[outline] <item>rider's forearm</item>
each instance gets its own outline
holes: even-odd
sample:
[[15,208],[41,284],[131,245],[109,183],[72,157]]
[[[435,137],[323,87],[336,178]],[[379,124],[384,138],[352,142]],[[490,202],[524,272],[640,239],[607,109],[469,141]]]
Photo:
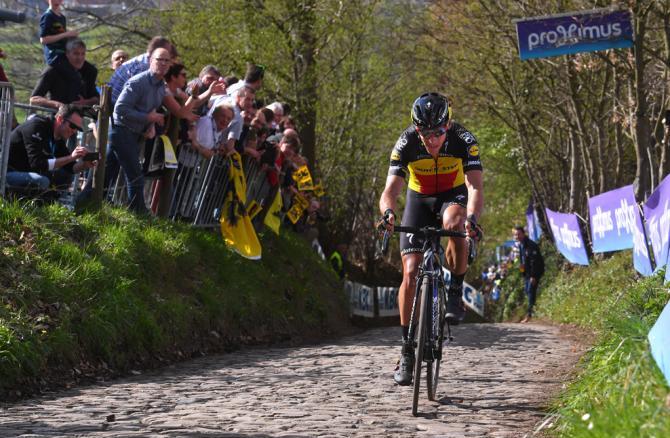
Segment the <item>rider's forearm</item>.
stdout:
[[397,196],[395,196],[387,190],[385,190],[380,198],[379,207],[381,214],[384,215],[388,208],[395,212],[396,204],[396,200]]
[[467,216],[474,214],[478,221],[480,219],[482,211],[483,211],[484,199],[483,191],[480,189],[473,188],[469,190],[468,198],[467,211]]

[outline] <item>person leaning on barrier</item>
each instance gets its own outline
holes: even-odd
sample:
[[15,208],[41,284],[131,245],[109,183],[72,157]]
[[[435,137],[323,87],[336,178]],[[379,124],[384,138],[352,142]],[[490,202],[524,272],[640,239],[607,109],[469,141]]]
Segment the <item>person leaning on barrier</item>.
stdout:
[[10,137],[10,150],[6,180],[9,187],[28,188],[34,188],[44,192],[52,184],[61,189],[71,184],[74,174],[93,167],[97,164],[97,160],[91,161],[76,161],[87,155],[88,150],[82,146],[76,147],[70,154],[65,143],[76,131],[82,131],[82,117],[81,110],[71,105],[62,105],[54,117],[35,115],[13,130]]
[[253,89],[245,87],[238,91],[235,96],[220,96],[214,100],[213,107],[210,113],[217,107],[222,104],[231,104],[234,110],[234,116],[227,130],[226,136],[223,140],[221,147],[222,151],[228,154],[233,153],[236,141],[240,138],[243,126],[242,111],[248,110],[253,104],[255,93]]
[[30,104],[33,105],[57,109],[64,104],[93,105],[99,103],[99,94],[96,88],[97,68],[86,61],[86,45],[80,38],[71,38],[65,45],[65,59],[46,67],[36,85],[30,98]]
[[251,63],[247,63],[247,70],[243,81],[239,81],[228,86],[226,93],[230,96],[235,96],[238,92],[244,88],[248,88],[254,91],[254,93],[259,91],[262,86],[264,77],[265,70],[264,66]]
[[214,108],[212,114],[200,118],[197,123],[194,130],[189,131],[192,148],[196,150],[204,157],[209,159],[219,152],[219,145],[224,141],[226,133],[234,115],[234,110],[232,106],[224,103]]
[[538,245],[527,236],[523,227],[518,225],[513,228],[513,232],[514,240],[519,244],[520,268],[524,277],[524,288],[528,301],[528,308],[526,316],[521,322],[526,324],[532,317],[533,309],[536,299],[536,295],[540,279],[544,272],[544,260]]

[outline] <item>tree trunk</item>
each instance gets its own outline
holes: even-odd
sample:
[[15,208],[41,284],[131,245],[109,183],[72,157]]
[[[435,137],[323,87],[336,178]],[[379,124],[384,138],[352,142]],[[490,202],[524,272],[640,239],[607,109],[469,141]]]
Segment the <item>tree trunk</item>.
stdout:
[[293,54],[293,67],[296,105],[295,114],[302,143],[302,154],[307,158],[309,167],[314,170],[316,166],[316,134],[317,112],[316,103],[318,98],[316,62],[315,57],[316,43],[315,26],[316,22],[315,9],[315,0],[306,0],[292,5],[293,15],[294,38],[295,42]]
[[646,26],[648,15],[648,8],[638,14],[635,23],[634,64],[635,62],[634,74],[635,96],[636,107],[633,117],[633,129],[636,158],[636,174],[634,184],[636,198],[640,200],[645,199],[651,192],[652,184],[650,170],[654,167],[649,161],[651,156],[650,145],[650,138],[651,132],[648,111],[647,93],[645,79],[645,73],[646,63],[644,55]]

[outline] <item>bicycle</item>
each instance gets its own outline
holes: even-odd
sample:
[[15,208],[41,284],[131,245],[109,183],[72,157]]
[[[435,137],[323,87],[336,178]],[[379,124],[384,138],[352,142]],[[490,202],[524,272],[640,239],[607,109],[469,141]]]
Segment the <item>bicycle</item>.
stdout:
[[[422,362],[426,362],[426,380],[428,397],[429,401],[435,401],[439,375],[440,363],[442,359],[443,345],[445,340],[444,328],[446,324],[447,334],[446,339],[452,343],[451,327],[446,317],[447,286],[442,273],[442,259],[444,252],[440,244],[440,237],[467,238],[467,233],[452,231],[434,227],[416,227],[394,226],[393,232],[400,232],[411,233],[425,237],[423,252],[423,260],[419,268],[416,290],[413,302],[410,321],[415,321],[415,316],[418,311],[418,325],[410,324],[408,336],[413,342],[415,354],[413,389],[412,415],[417,417]],[[382,242],[382,252],[386,253],[390,236],[389,231],[385,229]],[[476,250],[472,239],[468,238],[469,244],[469,262],[474,258]]]

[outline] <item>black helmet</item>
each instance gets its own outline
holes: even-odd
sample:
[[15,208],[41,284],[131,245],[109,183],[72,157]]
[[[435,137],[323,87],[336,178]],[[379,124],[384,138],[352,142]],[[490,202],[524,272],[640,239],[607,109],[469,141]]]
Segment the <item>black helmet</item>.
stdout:
[[416,99],[413,104],[411,113],[412,121],[416,127],[426,129],[431,129],[446,125],[451,116],[451,109],[447,98],[439,93],[432,92],[423,94]]

